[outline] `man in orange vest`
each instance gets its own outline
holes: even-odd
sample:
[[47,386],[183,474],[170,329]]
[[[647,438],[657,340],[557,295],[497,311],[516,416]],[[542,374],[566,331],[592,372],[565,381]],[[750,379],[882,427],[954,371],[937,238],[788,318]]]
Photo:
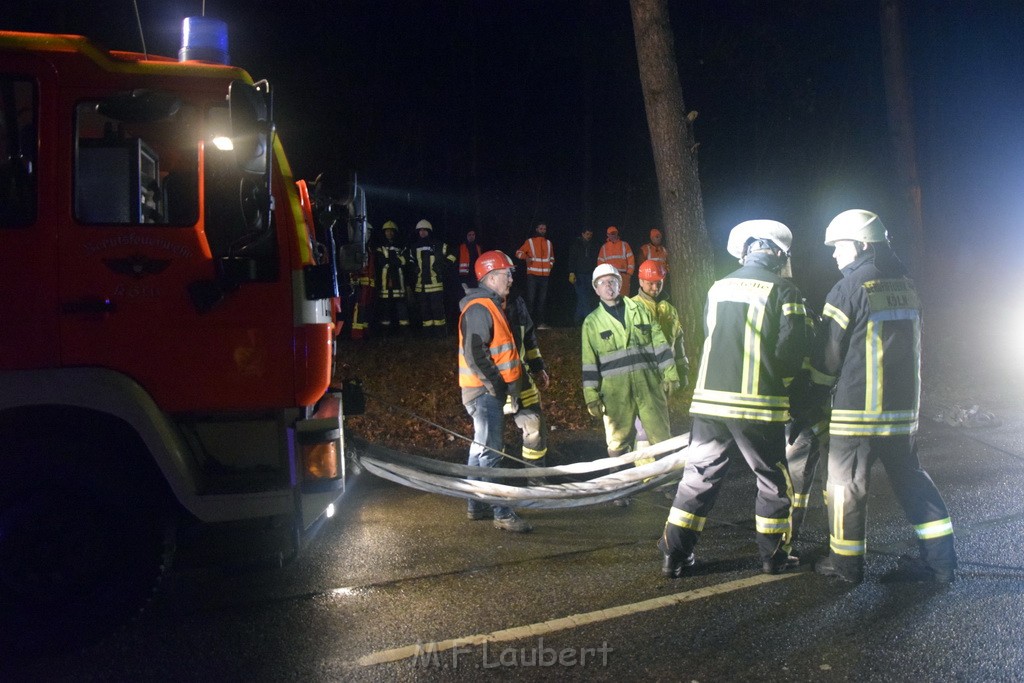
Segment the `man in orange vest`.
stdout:
[[657,228],[650,230],[649,236],[651,241],[641,246],[640,251],[641,256],[640,260],[641,264],[646,261],[652,261],[664,268],[666,275],[669,269],[667,249],[663,245],[663,233]]
[[[468,290],[460,304],[458,369],[463,403],[474,424],[474,438],[469,452],[468,465],[479,467],[496,467],[500,461],[503,441],[504,409],[508,399],[512,413],[518,412],[520,399],[517,388],[523,372],[518,345],[502,307],[511,289],[514,267],[507,255],[500,251],[487,251],[476,261],[475,272],[480,286]],[[489,505],[469,498],[467,516],[470,520],[493,519],[494,528],[519,533],[529,532],[533,527],[508,507]]]
[[614,226],[609,226],[606,232],[607,240],[598,253],[597,264],[611,264],[621,275],[621,295],[627,298],[630,294],[631,279],[636,267],[634,254],[629,244],[620,240],[618,227]]
[[527,291],[526,302],[531,317],[537,324],[537,329],[548,329],[544,317],[549,280],[554,261],[554,254],[552,242],[546,238],[547,226],[543,223],[539,223],[535,229],[536,234],[525,241],[515,254],[516,258],[526,261],[526,277]]
[[477,234],[475,230],[471,229],[466,232],[465,241],[461,243],[459,247],[458,264],[458,269],[460,281],[464,286],[471,287],[477,286],[477,282],[475,274],[475,263],[483,251],[480,245],[477,241]]

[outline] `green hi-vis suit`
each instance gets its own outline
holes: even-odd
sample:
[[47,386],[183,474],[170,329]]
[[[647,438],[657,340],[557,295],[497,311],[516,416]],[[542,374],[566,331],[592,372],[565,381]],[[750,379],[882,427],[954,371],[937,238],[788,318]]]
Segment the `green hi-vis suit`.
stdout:
[[588,404],[597,400],[603,401],[606,442],[610,454],[622,454],[631,448],[635,438],[635,419],[639,416],[651,444],[670,438],[668,403],[662,385],[663,381],[679,381],[673,354],[666,338],[646,307],[624,297],[620,305],[624,306],[624,325],[601,304],[586,317],[582,330],[582,374],[584,399]]

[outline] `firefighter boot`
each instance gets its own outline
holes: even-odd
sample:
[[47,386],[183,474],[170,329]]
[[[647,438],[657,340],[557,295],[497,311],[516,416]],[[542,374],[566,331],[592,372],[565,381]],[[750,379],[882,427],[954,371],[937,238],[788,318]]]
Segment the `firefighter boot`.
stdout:
[[[546,456],[542,456],[537,459],[527,460],[524,455],[524,460],[526,460],[532,468],[543,468],[547,467]],[[545,477],[529,477],[527,481],[528,486],[543,486],[549,483]]]
[[663,555],[662,574],[668,578],[681,578],[687,570],[692,569],[696,564],[695,555],[691,550],[688,554],[680,551],[668,551],[663,538],[657,544]]
[[780,547],[772,556],[762,561],[762,567],[763,573],[772,575],[779,574],[786,570],[799,566],[800,561],[798,557],[788,553],[784,548]]
[[831,577],[835,577],[849,583],[858,584],[863,581],[863,559],[849,560],[843,560],[834,554],[830,553],[830,555],[818,560],[815,564],[815,572],[821,575]]
[[954,567],[935,567],[918,558],[904,555],[899,557],[897,561],[897,567],[883,576],[881,582],[886,583],[921,582],[926,583],[949,584],[954,583],[956,579]]

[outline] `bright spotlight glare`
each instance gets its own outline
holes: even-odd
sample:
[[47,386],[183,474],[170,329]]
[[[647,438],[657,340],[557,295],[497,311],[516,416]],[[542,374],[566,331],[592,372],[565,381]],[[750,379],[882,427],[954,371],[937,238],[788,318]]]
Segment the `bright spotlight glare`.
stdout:
[[335,504],[332,503],[327,506],[324,513],[327,518],[333,517],[336,511]]
[[216,148],[222,151],[229,151],[233,150],[233,144],[232,140],[228,137],[224,136],[215,136],[212,141]]

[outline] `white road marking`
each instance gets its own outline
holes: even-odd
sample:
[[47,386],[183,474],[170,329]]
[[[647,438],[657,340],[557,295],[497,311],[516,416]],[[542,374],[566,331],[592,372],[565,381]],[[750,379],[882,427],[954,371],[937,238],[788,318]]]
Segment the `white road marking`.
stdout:
[[348,663],[348,667],[369,667],[419,656],[425,653],[443,652],[457,648],[532,638],[577,627],[663,608],[799,576],[801,572],[773,575],[760,575],[712,586],[655,598],[643,601],[492,632],[439,641],[410,645],[371,653]]

